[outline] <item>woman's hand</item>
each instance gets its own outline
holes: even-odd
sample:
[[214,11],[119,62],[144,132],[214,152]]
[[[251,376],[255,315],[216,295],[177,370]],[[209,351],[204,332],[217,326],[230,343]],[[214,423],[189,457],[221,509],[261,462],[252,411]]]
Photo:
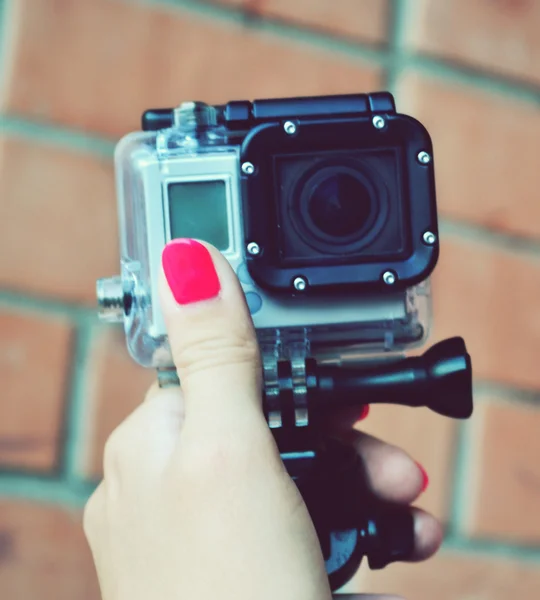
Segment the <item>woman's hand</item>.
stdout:
[[[260,357],[252,323],[239,282],[226,260],[214,248],[188,240],[176,240],[163,253],[164,273],[159,281],[162,305],[172,351],[182,388],[151,388],[144,402],[115,430],[104,449],[104,478],[85,509],[85,531],[93,553],[104,600],[328,600],[332,597],[318,540],[304,502],[285,469],[262,411]],[[367,488],[383,502],[410,504],[421,492],[424,475],[412,459],[397,449],[334,421],[331,427],[354,445],[364,463]],[[417,538],[413,561],[425,558],[437,550],[442,536],[436,520],[420,511],[415,511]]]

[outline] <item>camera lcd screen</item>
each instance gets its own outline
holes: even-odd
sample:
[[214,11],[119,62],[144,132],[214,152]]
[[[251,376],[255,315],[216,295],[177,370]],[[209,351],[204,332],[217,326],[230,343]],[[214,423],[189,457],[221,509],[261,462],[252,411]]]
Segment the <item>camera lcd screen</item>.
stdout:
[[169,213],[170,231],[171,239],[180,238],[194,238],[207,241],[221,251],[229,249],[229,242],[226,181],[220,180],[212,181],[186,182],[177,182],[168,186]]

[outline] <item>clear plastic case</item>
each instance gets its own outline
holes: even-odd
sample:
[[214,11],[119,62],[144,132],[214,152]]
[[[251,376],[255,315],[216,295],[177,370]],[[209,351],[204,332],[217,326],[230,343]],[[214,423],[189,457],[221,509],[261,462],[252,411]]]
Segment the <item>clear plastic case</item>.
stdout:
[[351,361],[371,357],[395,356],[422,345],[427,337],[431,318],[429,280],[405,291],[391,290],[376,294],[336,294],[330,297],[274,294],[257,286],[251,278],[246,263],[246,245],[242,227],[241,170],[239,147],[228,142],[226,131],[218,126],[196,133],[188,127],[176,126],[162,131],[132,133],[122,139],[116,148],[115,159],[121,250],[121,276],[110,280],[102,280],[101,285],[116,285],[121,291],[123,300],[116,311],[109,311],[110,320],[123,321],[130,355],[143,366],[158,368],[172,367],[172,360],[159,304],[157,285],[162,249],[171,238],[167,204],[167,186],[173,181],[197,181],[216,178],[224,182],[227,190],[226,221],[228,244],[222,251],[235,270],[243,287],[264,354],[283,359],[292,353],[315,357],[323,361]]

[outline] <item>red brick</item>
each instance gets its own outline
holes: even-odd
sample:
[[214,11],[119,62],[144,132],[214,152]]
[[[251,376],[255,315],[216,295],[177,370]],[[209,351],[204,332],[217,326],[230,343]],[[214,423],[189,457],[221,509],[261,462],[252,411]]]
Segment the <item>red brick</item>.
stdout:
[[114,274],[119,270],[117,216],[112,166],[109,161],[23,139],[0,138],[0,268],[0,285],[5,288],[80,302],[95,303],[95,282],[97,278]]
[[344,37],[378,43],[384,42],[386,38],[389,7],[387,0],[296,0],[292,2],[288,0],[262,0],[258,2],[251,2],[258,7],[258,11],[263,15],[277,18],[289,21]]
[[363,568],[346,588],[348,592],[361,591],[365,593],[391,593],[413,600],[508,600],[512,598],[524,598],[531,599],[540,597],[540,569],[535,565],[525,563],[509,558],[489,558],[484,556],[441,552],[435,557],[423,563],[417,564],[394,564],[381,571],[370,571]]
[[371,91],[379,86],[379,71],[366,67],[349,57],[332,54],[280,37],[255,33],[238,24],[213,21],[176,8],[124,1],[102,0],[81,3],[76,0],[22,0],[14,4],[10,49],[7,54],[8,68],[2,103],[5,111],[116,137],[138,127],[141,112],[146,108],[175,105],[184,100],[201,100],[207,102],[223,102],[233,99]]
[[540,504],[540,465],[538,459],[540,455],[540,407],[521,405],[496,398],[479,404],[476,422],[475,448],[470,460],[474,468],[471,484],[472,491],[468,530],[471,534],[485,538],[502,540],[526,544],[540,544],[540,520],[537,515]]
[[142,402],[149,387],[157,379],[155,370],[143,368],[135,363],[128,354],[123,329],[110,327],[104,330],[97,336],[88,367],[90,375],[88,379],[91,385],[87,395],[88,408],[86,438],[84,442],[85,457],[81,467],[84,475],[92,479],[102,478],[103,449],[107,439],[114,429]]
[[539,237],[540,207],[535,191],[540,187],[540,171],[537,167],[538,141],[540,134],[540,113],[535,105],[505,98],[409,73],[401,83],[396,95],[400,111],[408,112],[424,123],[433,137],[438,201],[442,214],[498,230],[529,237]]
[[0,380],[2,384],[2,399],[0,403],[0,466],[46,471],[56,466],[59,456],[64,408],[66,399],[72,336],[70,324],[58,318],[49,318],[4,310],[0,314]]
[[530,81],[536,83],[540,82],[540,41],[538,37],[538,31],[540,27],[540,4],[535,0],[454,0],[450,2],[441,2],[437,0],[417,0],[408,7],[412,12],[408,15],[411,23],[408,33],[409,42],[413,48],[434,55],[439,56],[500,74]]
[[24,600],[32,598],[43,600],[100,600],[97,578],[90,552],[83,534],[81,513],[70,510],[40,505],[26,501],[13,502],[2,500],[0,504],[0,586],[3,598],[11,600]]
[[425,509],[444,521],[448,514],[453,463],[456,422],[435,414],[426,408],[416,409],[407,407],[384,405],[373,405],[367,419],[359,424],[359,429],[404,449],[415,460],[421,463],[428,473],[430,481],[428,489],[414,504]]
[[536,258],[523,254],[506,252],[487,243],[454,237],[447,237],[442,240],[440,261],[433,278],[434,321],[433,341],[456,335],[464,336],[471,355],[475,377],[532,389],[540,389],[540,372],[538,368],[538,350],[540,346],[540,314],[537,300],[540,296],[540,266]]

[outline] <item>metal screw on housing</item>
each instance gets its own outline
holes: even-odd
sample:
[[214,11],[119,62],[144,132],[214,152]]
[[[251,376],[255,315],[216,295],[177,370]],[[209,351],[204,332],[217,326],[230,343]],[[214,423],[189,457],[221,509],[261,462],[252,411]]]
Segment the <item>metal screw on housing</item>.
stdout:
[[247,246],[247,250],[250,255],[255,256],[259,255],[261,250],[259,245],[255,242],[250,242]]
[[430,231],[426,231],[423,235],[423,240],[425,244],[431,246],[435,244],[436,240],[437,239],[435,234],[434,233]]
[[431,161],[431,157],[430,154],[424,151],[422,151],[418,153],[417,158],[418,162],[422,164],[427,164]]
[[242,172],[247,175],[251,175],[255,172],[255,168],[253,164],[249,162],[246,162],[242,164]]
[[383,275],[383,279],[384,283],[388,285],[392,285],[396,283],[396,278],[395,274],[390,271],[386,271]]
[[296,277],[293,282],[293,287],[298,291],[304,291],[307,287],[307,281],[302,277]]
[[383,117],[379,116],[374,116],[372,120],[373,126],[377,129],[383,129],[385,125],[385,121]]
[[107,322],[122,322],[124,315],[124,292],[122,278],[118,276],[116,277],[108,278],[97,280],[96,287],[97,301],[99,309],[98,315],[101,320]]
[[288,121],[284,123],[284,130],[288,135],[292,135],[296,133],[297,128],[295,124],[290,121]]

